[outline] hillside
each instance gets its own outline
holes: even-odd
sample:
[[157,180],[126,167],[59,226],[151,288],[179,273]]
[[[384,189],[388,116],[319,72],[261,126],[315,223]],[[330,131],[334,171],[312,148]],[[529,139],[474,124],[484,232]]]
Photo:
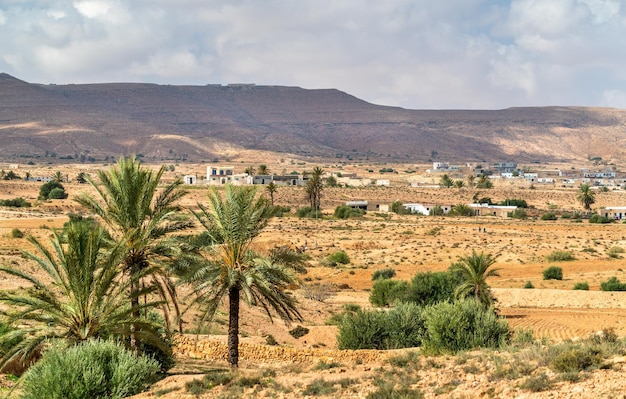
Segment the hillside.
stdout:
[[7,161],[48,157],[47,161],[68,157],[99,161],[126,153],[142,153],[148,161],[179,159],[199,161],[225,158],[225,150],[236,153],[238,149],[266,150],[302,156],[422,162],[432,159],[455,161],[493,161],[515,159],[521,162],[545,162],[582,159],[598,156],[606,159],[623,157],[626,153],[626,110],[567,107],[517,108],[487,111],[437,110],[411,110],[373,105],[336,89],[310,90],[294,87],[234,85],[179,86],[129,83],[50,85],[28,83],[6,74],[0,74],[0,159]]

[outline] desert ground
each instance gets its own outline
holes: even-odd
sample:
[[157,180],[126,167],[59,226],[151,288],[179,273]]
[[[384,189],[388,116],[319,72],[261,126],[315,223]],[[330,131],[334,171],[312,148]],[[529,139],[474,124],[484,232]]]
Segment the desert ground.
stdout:
[[[334,380],[348,377],[358,382],[328,395],[332,397],[364,397],[373,390],[373,381],[381,370],[390,369],[388,358],[395,356],[406,356],[407,350],[347,355],[337,349],[336,340],[337,327],[325,322],[347,304],[356,304],[368,309],[373,272],[389,267],[396,271],[396,278],[410,280],[417,272],[445,270],[460,256],[482,251],[495,255],[500,276],[490,278],[500,315],[507,319],[512,329],[531,328],[537,338],[547,343],[583,339],[603,329],[614,329],[619,336],[626,336],[626,292],[600,292],[600,283],[614,276],[626,282],[626,261],[623,254],[610,250],[618,247],[626,249],[626,226],[620,223],[604,225],[569,220],[543,221],[536,217],[547,211],[558,213],[583,209],[576,199],[576,187],[533,187],[497,182],[495,189],[479,190],[480,197],[490,197],[494,202],[510,198],[525,199],[531,207],[527,221],[492,217],[434,217],[370,212],[362,218],[339,220],[331,218],[334,207],[351,199],[385,203],[396,201],[458,204],[470,202],[477,189],[410,188],[408,180],[437,183],[438,178],[425,172],[427,165],[414,166],[396,165],[397,170],[417,170],[392,176],[392,187],[350,188],[325,188],[322,195],[323,219],[300,219],[292,215],[273,219],[256,244],[261,251],[281,244],[305,247],[310,259],[307,273],[302,276],[302,286],[294,291],[304,318],[300,323],[311,331],[303,337],[295,340],[288,332],[295,324],[272,323],[256,309],[245,309],[240,325],[243,344],[256,349],[242,350],[241,373],[254,375],[265,370],[274,370],[274,380],[289,388],[282,391],[254,388],[243,389],[238,396],[255,397],[301,397],[308,383],[319,378]],[[623,385],[620,375],[624,359],[617,359],[613,369],[596,371],[579,383],[560,382],[547,392],[530,393],[516,387],[517,382],[493,380],[487,376],[497,367],[490,355],[469,353],[462,364],[457,357],[420,358],[419,379],[414,385],[427,397],[623,397]],[[31,249],[25,238],[11,238],[11,231],[16,228],[41,239],[49,235],[47,228],[61,228],[69,212],[83,212],[71,198],[82,192],[90,192],[89,186],[71,181],[79,171],[91,173],[106,166],[87,168],[81,165],[31,167],[32,176],[62,170],[70,182],[64,183],[70,196],[67,200],[41,202],[36,200],[40,182],[0,181],[0,199],[23,197],[36,205],[31,208],[0,208],[0,262],[34,270],[20,255],[21,251]],[[228,393],[218,388],[199,395],[185,393],[185,384],[213,370],[226,368],[224,358],[193,359],[199,354],[181,354],[172,375],[138,398],[170,398],[217,397]],[[281,187],[275,195],[274,203],[295,208],[306,205],[303,188]],[[595,207],[626,205],[626,192],[621,189],[597,193]],[[275,170],[303,170],[312,168],[310,163],[275,157],[265,161]],[[223,313],[211,326],[202,330],[201,340],[223,341],[226,317]],[[183,201],[184,207],[191,209],[206,199],[206,186],[192,186]],[[340,249],[350,256],[350,264],[333,267],[324,266],[324,258]],[[177,165],[175,172],[166,172],[166,180],[188,173],[203,173],[205,165]],[[564,280],[543,280],[542,271],[552,265],[563,267]],[[570,252],[576,259],[566,262],[547,262],[546,256],[556,250]],[[367,174],[368,165],[341,165],[343,173]],[[2,276],[0,290],[19,287],[18,280]],[[324,289],[324,298],[315,301],[308,293],[314,289]],[[185,324],[186,332],[195,331],[194,318],[189,314]],[[325,369],[315,366],[338,358],[338,366]],[[571,290],[579,282],[588,282],[590,291]],[[278,342],[278,348],[265,345],[269,334]],[[467,361],[474,362],[479,371],[468,373]],[[330,163],[322,166],[330,170],[337,166]],[[535,289],[523,289],[529,281]],[[298,350],[308,355],[298,358]]]

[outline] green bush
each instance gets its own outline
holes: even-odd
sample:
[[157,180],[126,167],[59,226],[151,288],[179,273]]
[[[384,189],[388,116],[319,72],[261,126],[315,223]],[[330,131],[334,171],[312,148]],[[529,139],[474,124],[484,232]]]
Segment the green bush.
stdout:
[[310,330],[307,328],[300,325],[296,326],[296,327],[289,331],[289,334],[293,336],[294,338],[298,339],[308,334]]
[[439,205],[435,205],[434,208],[433,206],[429,212],[430,217],[431,216],[440,216],[444,215],[444,211],[442,207]]
[[54,347],[46,351],[41,360],[28,370],[24,377],[22,399],[38,399],[42,398],[53,399],[114,399],[127,397],[140,392],[152,383],[159,370],[159,366],[156,361],[145,357],[137,357],[117,343],[107,341],[91,340],[68,349]]
[[302,207],[300,208],[296,211],[296,215],[301,218],[315,218],[320,219],[322,218],[322,214],[320,210],[316,210],[311,207],[307,206],[306,207]]
[[562,280],[563,278],[563,271],[561,267],[555,266],[551,266],[549,267],[543,271],[543,279],[546,280]]
[[372,310],[366,311],[360,310],[354,313],[347,313],[343,318],[339,326],[339,333],[337,339],[339,349],[373,349],[386,350],[420,346],[425,329],[423,317],[423,309],[415,304],[403,303],[387,311]]
[[410,286],[408,282],[402,280],[380,279],[374,282],[369,299],[370,303],[375,306],[388,306],[406,300]]
[[63,193],[65,197],[57,198],[56,197],[53,199],[60,199],[67,198],[67,194],[65,194],[65,190],[63,185],[58,181],[54,180],[54,181],[47,182],[42,185],[40,189],[39,195],[38,199],[43,200],[51,199],[50,196],[51,192],[56,189],[60,189],[61,191],[57,190],[54,195],[59,196]]
[[340,219],[347,219],[351,218],[360,217],[364,215],[366,211],[361,209],[353,208],[347,205],[340,205],[342,206],[337,206],[334,212],[334,217]]
[[527,217],[527,215],[524,209],[520,208],[517,208],[510,213],[510,217],[512,218],[519,219],[526,219]]
[[19,229],[17,228],[13,228],[11,232],[11,237],[14,238],[22,238],[24,237],[24,233]]
[[282,217],[286,214],[288,214],[291,212],[291,208],[287,206],[285,206],[275,205],[270,208],[271,210],[270,212],[271,216],[276,217]]
[[590,223],[606,224],[615,222],[614,219],[603,216],[598,214],[595,214],[590,217],[589,222]]
[[626,291],[626,283],[621,283],[616,276],[612,277],[607,281],[601,283],[601,290],[604,291]]
[[579,282],[574,285],[573,290],[589,290],[589,284],[586,282]]
[[426,307],[423,314],[425,321],[426,330],[422,344],[424,349],[432,353],[455,353],[459,351],[482,347],[496,348],[508,343],[511,335],[508,324],[504,319],[500,319],[491,308],[486,310],[482,304],[475,300],[461,300],[453,303],[443,302]]
[[400,201],[394,201],[391,205],[390,210],[395,213],[399,215],[410,214],[411,212],[410,210],[404,207],[402,202]]
[[523,288],[528,289],[533,289],[535,288],[531,281],[527,281],[524,286]]
[[508,199],[508,198],[499,203],[499,205],[504,206],[516,206],[519,208],[528,208],[528,205],[526,201],[522,199]]
[[50,192],[48,196],[48,199],[64,199],[68,197],[68,195],[63,188],[55,188],[50,191]]
[[19,197],[17,198],[4,200],[0,200],[0,206],[13,207],[31,207],[31,203],[25,200],[24,198]]
[[557,215],[556,217],[555,213],[549,212],[541,215],[541,220],[557,220]]
[[349,264],[350,260],[348,256],[345,252],[341,250],[329,255],[326,259],[327,263],[331,266],[335,266],[338,264]]
[[568,261],[572,261],[576,259],[575,258],[569,251],[561,251],[557,250],[546,256],[546,260],[550,262]]
[[551,360],[550,365],[552,369],[558,372],[572,372],[583,371],[599,365],[602,361],[601,351],[595,348],[588,346],[576,346],[572,347],[568,345],[563,346],[558,348],[558,351]]
[[394,269],[390,268],[384,268],[386,269],[381,269],[374,272],[372,276],[373,281],[381,279],[390,279],[394,277],[395,277],[396,273]]
[[452,301],[454,297],[454,291],[461,282],[461,277],[456,273],[449,271],[444,272],[421,272],[416,274],[413,278],[407,296],[407,301],[415,303],[419,305],[429,305],[444,301]]

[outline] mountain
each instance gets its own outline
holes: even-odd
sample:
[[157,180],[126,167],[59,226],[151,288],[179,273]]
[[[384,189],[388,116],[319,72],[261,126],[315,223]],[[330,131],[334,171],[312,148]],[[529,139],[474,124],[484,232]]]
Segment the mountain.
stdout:
[[617,158],[626,156],[626,110],[600,108],[560,107],[513,108],[501,110],[414,110],[374,105],[335,89],[309,90],[296,87],[260,86],[246,84],[186,86],[126,83],[49,85],[26,82],[0,72],[0,159],[9,160],[34,157],[80,158],[94,161],[129,153],[143,154],[146,160],[186,159],[190,161],[210,160],[221,156],[225,149],[259,149],[305,156],[415,162],[424,162],[430,159],[453,161],[482,161],[516,160],[522,162],[567,161],[592,157]]

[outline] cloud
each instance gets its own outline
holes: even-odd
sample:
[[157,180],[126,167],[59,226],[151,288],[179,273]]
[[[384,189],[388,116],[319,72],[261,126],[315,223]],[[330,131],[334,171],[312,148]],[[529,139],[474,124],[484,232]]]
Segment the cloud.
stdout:
[[156,0],[152,1],[86,0],[67,2],[0,0],[0,69],[27,81],[65,83],[128,81],[174,84],[195,84],[241,82],[314,88],[337,88],[371,102],[413,108],[500,108],[525,105],[610,105],[611,100],[621,104],[618,93],[626,91],[626,78],[623,71],[626,58],[622,44],[626,31],[626,12],[617,0],[449,0],[425,4],[411,0],[380,1],[370,0],[301,0],[296,2],[281,0],[254,1],[250,0]]

